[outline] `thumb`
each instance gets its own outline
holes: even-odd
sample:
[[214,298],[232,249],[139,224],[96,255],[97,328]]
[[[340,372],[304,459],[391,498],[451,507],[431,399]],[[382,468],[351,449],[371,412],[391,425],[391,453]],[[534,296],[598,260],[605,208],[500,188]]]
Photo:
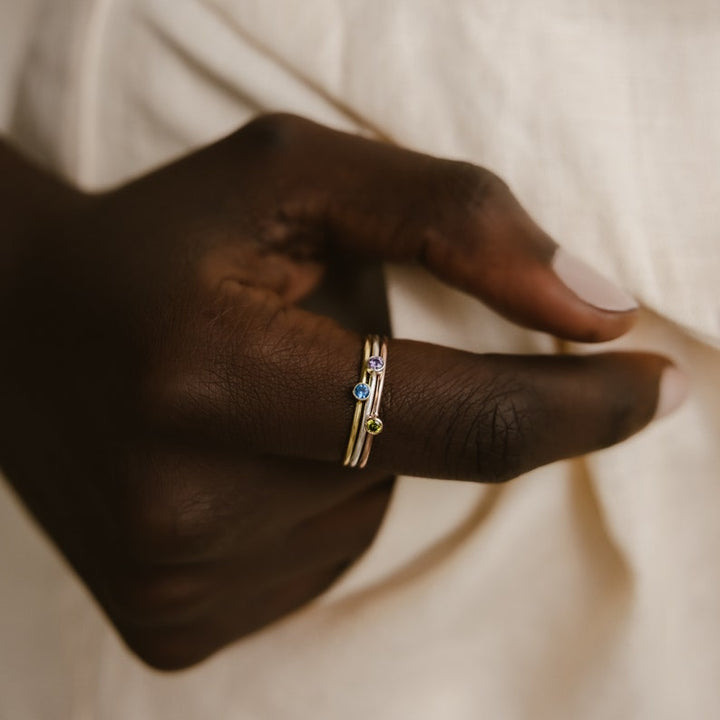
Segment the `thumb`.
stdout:
[[273,115],[259,118],[231,138],[238,161],[260,187],[269,187],[278,206],[272,217],[280,216],[288,228],[314,226],[322,229],[331,250],[392,262],[420,263],[444,281],[479,298],[509,319],[524,325],[577,341],[605,341],[618,336],[631,327],[637,306],[631,297],[560,247],[529,216],[502,180],[486,169],[471,164],[441,159],[332,130],[295,116]]

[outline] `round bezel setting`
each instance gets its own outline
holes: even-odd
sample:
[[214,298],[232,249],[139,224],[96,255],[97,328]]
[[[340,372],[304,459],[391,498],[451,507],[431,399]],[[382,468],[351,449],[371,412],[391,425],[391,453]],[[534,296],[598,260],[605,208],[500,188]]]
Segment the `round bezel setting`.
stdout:
[[352,393],[356,400],[363,402],[369,398],[370,394],[370,386],[367,384],[362,382],[356,384],[353,389]]
[[367,368],[371,371],[375,373],[379,373],[383,372],[385,366],[385,362],[383,358],[379,356],[371,356],[367,362]]
[[377,417],[369,417],[365,423],[365,428],[368,433],[372,435],[377,435],[381,433],[383,429],[383,423],[381,419]]

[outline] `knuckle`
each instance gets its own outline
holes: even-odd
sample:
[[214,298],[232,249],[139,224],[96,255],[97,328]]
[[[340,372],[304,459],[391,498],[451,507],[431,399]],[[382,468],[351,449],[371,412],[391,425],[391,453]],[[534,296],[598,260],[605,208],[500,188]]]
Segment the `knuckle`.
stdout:
[[108,601],[110,613],[120,628],[124,627],[151,630],[155,628],[178,627],[196,620],[203,612],[210,596],[208,583],[200,574],[186,569],[168,568],[156,569],[134,568],[119,574],[111,583]]
[[493,237],[494,230],[512,205],[512,196],[507,186],[497,175],[482,167],[464,161],[442,161],[439,167],[439,174],[434,181],[438,187],[432,194],[433,200],[428,209],[430,219],[423,233],[424,246],[423,252],[426,263],[433,265],[457,264],[473,257],[478,248],[478,244],[483,245]]
[[463,161],[451,161],[450,166],[450,180],[448,187],[456,201],[465,210],[472,213],[484,210],[491,201],[505,195],[509,192],[508,186],[503,180],[488,169]]
[[475,464],[482,479],[487,482],[502,483],[520,475],[532,465],[532,441],[531,422],[533,397],[528,388],[515,381],[497,384],[485,392],[481,401],[482,406],[476,420],[474,438]]
[[[451,477],[491,483],[502,483],[522,473],[531,462],[530,433],[530,417],[535,412],[531,392],[520,380],[495,375],[479,386],[475,367],[469,367],[463,375],[455,369],[448,383],[448,392],[441,393],[448,401],[438,408],[435,425],[438,419],[444,428],[441,456],[442,466]],[[450,388],[475,387],[472,392],[458,393]]]
[[182,632],[174,633],[140,633],[121,629],[120,631],[128,647],[141,661],[154,670],[165,672],[171,672],[183,670],[196,665],[208,657],[214,649],[209,650],[198,646],[197,642],[187,640]]
[[241,128],[237,135],[240,142],[258,150],[266,152],[274,152],[283,150],[291,143],[296,140],[305,125],[304,121],[300,117],[287,113],[267,113],[258,116]]
[[116,622],[118,631],[129,649],[143,662],[152,669],[167,672],[183,670],[191,667],[204,660],[219,648],[222,642],[217,640],[213,641],[208,639],[208,621],[204,620],[194,623],[155,625]]
[[636,396],[631,392],[624,393],[613,393],[607,400],[607,421],[605,425],[605,430],[601,437],[600,442],[601,447],[607,447],[622,441],[634,433],[640,423],[638,416],[639,409]]

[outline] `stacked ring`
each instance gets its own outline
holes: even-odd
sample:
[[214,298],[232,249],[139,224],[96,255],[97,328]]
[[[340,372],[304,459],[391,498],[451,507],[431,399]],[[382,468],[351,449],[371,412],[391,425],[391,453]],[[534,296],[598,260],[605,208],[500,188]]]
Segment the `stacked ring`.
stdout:
[[377,335],[370,335],[365,339],[360,380],[351,390],[356,403],[351,430],[343,465],[353,467],[364,468],[368,460],[374,436],[380,434],[383,429],[383,423],[379,416],[387,359],[387,339]]

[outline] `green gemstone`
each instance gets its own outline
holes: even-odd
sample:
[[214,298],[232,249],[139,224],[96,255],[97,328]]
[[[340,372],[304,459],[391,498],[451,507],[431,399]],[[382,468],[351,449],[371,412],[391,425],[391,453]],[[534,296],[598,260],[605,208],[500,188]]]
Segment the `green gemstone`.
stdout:
[[383,425],[382,421],[378,418],[374,417],[370,417],[366,422],[365,426],[368,433],[373,435],[377,435],[381,433],[383,429]]

